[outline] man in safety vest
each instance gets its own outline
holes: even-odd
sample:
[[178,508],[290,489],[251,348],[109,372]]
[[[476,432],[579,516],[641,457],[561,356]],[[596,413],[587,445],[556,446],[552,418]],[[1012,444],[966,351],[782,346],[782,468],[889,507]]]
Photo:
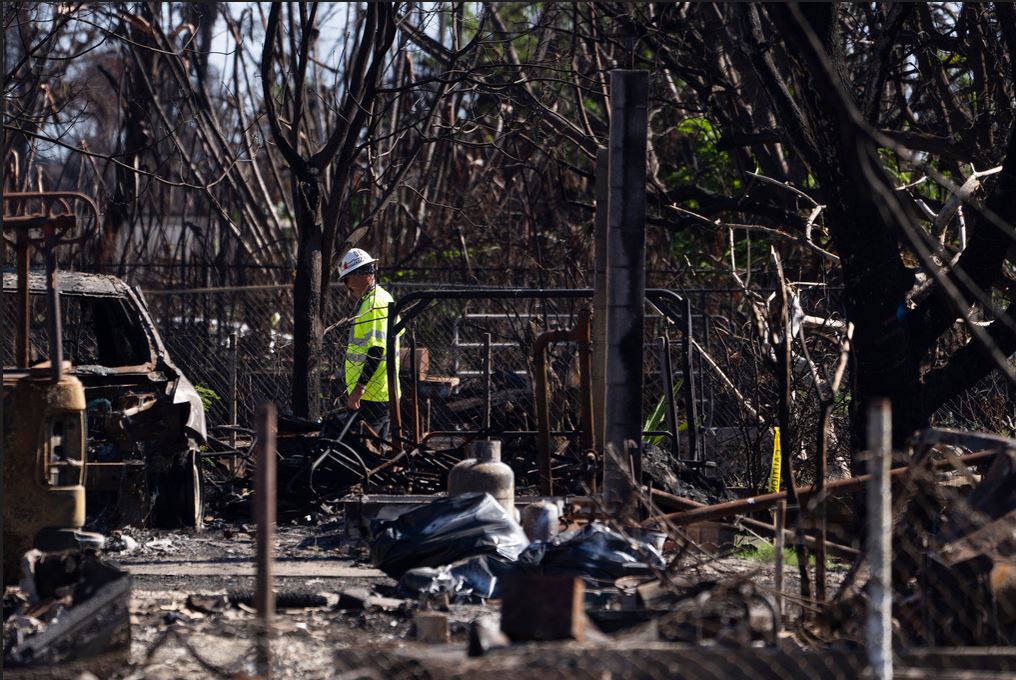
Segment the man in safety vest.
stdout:
[[[386,439],[389,419],[389,388],[387,378],[387,342],[389,305],[394,302],[393,297],[377,283],[375,264],[377,260],[361,249],[351,248],[339,264],[339,279],[359,302],[349,330],[344,368],[347,393],[346,404],[349,409],[359,411],[361,418],[379,435]],[[398,376],[398,338],[396,338],[394,351],[395,369]]]

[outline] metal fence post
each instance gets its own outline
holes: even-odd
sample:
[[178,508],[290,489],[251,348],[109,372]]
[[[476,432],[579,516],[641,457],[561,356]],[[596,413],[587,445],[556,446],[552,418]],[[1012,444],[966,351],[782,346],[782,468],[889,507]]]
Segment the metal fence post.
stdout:
[[870,477],[867,490],[867,509],[868,523],[867,546],[870,580],[868,612],[865,630],[868,662],[873,680],[891,680],[893,672],[891,625],[892,603],[891,562],[891,499],[890,476],[891,450],[891,413],[889,401],[880,399],[872,402],[869,407],[867,427]]
[[491,426],[492,372],[491,333],[488,332],[483,335],[483,347],[484,351],[483,364],[484,392],[484,403],[483,430],[488,433],[487,437],[489,440],[489,431]]
[[775,561],[775,573],[774,584],[776,595],[776,603],[780,618],[779,628],[782,629],[783,624],[784,606],[784,563],[785,531],[786,501],[780,501],[777,505],[775,511],[775,535],[774,539]]
[[256,421],[258,444],[255,487],[256,548],[257,568],[255,602],[259,618],[257,634],[257,672],[261,678],[271,678],[271,655],[270,642],[273,629],[275,602],[273,587],[273,548],[276,507],[275,429],[276,425],[276,411],[274,403],[265,403],[259,406]]
[[682,368],[684,375],[684,392],[686,404],[686,415],[690,454],[691,460],[699,460],[698,425],[698,409],[695,391],[693,341],[693,314],[690,298],[686,298],[684,309],[684,326],[682,336]]
[[679,427],[673,388],[673,374],[671,362],[669,336],[665,334],[660,338],[662,359],[661,364],[664,386],[664,398],[666,403],[668,426],[673,438],[671,443],[673,447],[672,454],[676,459],[680,459],[680,448],[678,432]]
[[412,404],[412,427],[414,448],[420,446],[421,429],[419,403],[419,364],[417,354],[416,332],[414,327],[410,332],[408,357],[410,366],[411,383],[410,392]]
[[[231,426],[235,428],[238,424],[238,390],[237,386],[238,380],[238,333],[234,331],[230,333],[229,340],[230,361],[229,368],[229,422]],[[236,431],[234,429],[230,431],[230,447],[236,449]]]

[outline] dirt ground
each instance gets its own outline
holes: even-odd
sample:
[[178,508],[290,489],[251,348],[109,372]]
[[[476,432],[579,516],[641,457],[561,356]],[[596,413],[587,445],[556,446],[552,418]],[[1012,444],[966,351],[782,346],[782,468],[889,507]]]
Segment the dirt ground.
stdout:
[[[255,615],[252,606],[226,606],[218,611],[200,611],[187,605],[189,595],[224,595],[231,591],[254,592],[254,527],[213,525],[202,533],[125,531],[139,543],[134,551],[107,554],[133,574],[131,609],[132,631],[131,665],[118,678],[180,678],[241,677],[254,674]],[[410,643],[414,602],[398,606],[342,610],[327,607],[279,609],[272,649],[276,678],[330,678],[336,675],[336,654],[368,644],[399,648]],[[389,593],[397,583],[369,565],[366,546],[345,536],[341,523],[314,527],[280,526],[276,535],[275,585],[278,592],[328,593],[333,603],[338,592],[362,588]],[[468,622],[487,612],[487,606],[456,605],[448,613],[453,644],[465,644]]]
[[[222,604],[221,599],[188,604],[189,596],[222,596],[232,591],[254,593],[254,526],[212,523],[203,533],[124,530],[138,544],[128,551],[108,552],[106,557],[119,563],[133,575],[131,607],[132,637],[130,664],[114,677],[136,679],[247,677],[255,675],[255,615],[252,606]],[[277,592],[325,593],[329,598],[329,606],[278,610],[272,650],[276,678],[326,678],[355,675],[359,657],[366,649],[394,652],[424,645],[413,639],[412,619],[418,603],[381,598],[380,605],[342,610],[336,606],[338,592],[367,588],[382,596],[394,594],[395,581],[370,566],[366,546],[359,539],[346,535],[341,520],[313,527],[290,525],[277,528],[275,575]],[[739,575],[765,590],[772,587],[773,565],[729,556],[722,559],[706,559],[693,569],[703,578]],[[444,648],[465,650],[470,622],[481,617],[498,617],[498,603],[486,605],[452,605],[447,613],[452,641]],[[797,592],[797,569],[785,569],[786,591]],[[830,576],[834,587],[843,577],[843,569],[834,569]]]

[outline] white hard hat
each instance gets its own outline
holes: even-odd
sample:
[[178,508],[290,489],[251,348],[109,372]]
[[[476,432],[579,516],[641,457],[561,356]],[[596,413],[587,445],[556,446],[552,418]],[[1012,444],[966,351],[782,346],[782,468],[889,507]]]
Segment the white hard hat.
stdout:
[[361,267],[374,263],[378,260],[372,257],[364,250],[357,248],[351,248],[342,259],[339,266],[339,280],[341,280]]

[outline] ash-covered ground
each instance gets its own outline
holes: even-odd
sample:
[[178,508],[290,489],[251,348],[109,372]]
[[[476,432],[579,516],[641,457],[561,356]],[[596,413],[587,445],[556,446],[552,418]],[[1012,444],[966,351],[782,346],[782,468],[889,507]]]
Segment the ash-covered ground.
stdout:
[[[105,556],[131,571],[133,582],[131,603],[132,641],[130,665],[114,676],[120,678],[170,678],[249,677],[255,675],[256,612],[251,605],[229,603],[227,596],[254,595],[254,525],[219,523],[199,533],[124,530],[124,537]],[[283,525],[276,530],[275,583],[277,592],[291,596],[326,595],[326,605],[278,609],[271,649],[276,678],[341,678],[361,665],[365,649],[371,655],[397,653],[410,647],[426,647],[436,653],[464,651],[470,623],[480,617],[498,617],[499,602],[482,605],[452,605],[446,609],[452,641],[446,645],[429,645],[415,641],[412,620],[421,603],[393,598],[396,582],[370,565],[367,547],[358,537],[347,535],[340,520],[315,526]],[[764,590],[772,587],[773,564],[729,555],[721,559],[703,560],[689,571],[707,579],[738,575]],[[785,590],[797,593],[797,569],[785,568]],[[830,573],[833,588],[842,578],[842,569]],[[373,596],[364,603],[361,598],[367,591]]]

